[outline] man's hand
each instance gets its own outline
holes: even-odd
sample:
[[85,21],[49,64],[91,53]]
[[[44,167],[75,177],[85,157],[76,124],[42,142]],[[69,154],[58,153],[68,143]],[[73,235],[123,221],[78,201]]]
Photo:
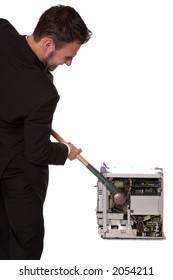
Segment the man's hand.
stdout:
[[72,160],[76,159],[76,156],[82,152],[82,149],[79,148],[79,149],[74,146],[73,144],[68,142],[67,144],[70,148],[70,152],[68,156],[69,159]]

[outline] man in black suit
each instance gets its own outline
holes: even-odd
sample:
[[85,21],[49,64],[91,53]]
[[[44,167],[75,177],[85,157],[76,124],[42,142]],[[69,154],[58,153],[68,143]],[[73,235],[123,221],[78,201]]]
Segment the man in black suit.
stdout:
[[68,157],[72,161],[81,151],[72,144],[58,143],[50,142],[51,126],[54,111],[59,100],[59,95],[53,83],[53,77],[50,71],[55,70],[58,65],[66,64],[70,66],[74,57],[82,45],[90,39],[91,33],[78,13],[71,7],[60,5],[50,8],[42,14],[32,35],[28,36],[20,35],[12,25],[6,19],[0,19],[0,109],[0,259],[33,259],[40,259],[42,254],[44,233],[43,208],[48,181],[48,165],[63,165]]

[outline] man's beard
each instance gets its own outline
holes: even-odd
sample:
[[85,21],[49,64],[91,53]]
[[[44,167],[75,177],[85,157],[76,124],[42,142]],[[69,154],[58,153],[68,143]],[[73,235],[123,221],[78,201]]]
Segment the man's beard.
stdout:
[[54,54],[54,51],[52,51],[48,56],[44,58],[43,63],[46,69],[48,69],[50,71],[54,71],[57,67],[59,65],[53,64],[51,64],[51,60]]

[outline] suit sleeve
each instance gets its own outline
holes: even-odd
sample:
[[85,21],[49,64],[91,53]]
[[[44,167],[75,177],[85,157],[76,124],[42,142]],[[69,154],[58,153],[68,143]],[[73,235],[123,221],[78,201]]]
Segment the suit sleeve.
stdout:
[[55,143],[50,141],[51,127],[53,115],[58,101],[55,96],[50,99],[45,101],[29,114],[25,120],[24,127],[24,147],[25,155],[28,161],[34,164],[41,165],[63,165],[67,159],[68,153],[68,149],[66,145],[61,143]]

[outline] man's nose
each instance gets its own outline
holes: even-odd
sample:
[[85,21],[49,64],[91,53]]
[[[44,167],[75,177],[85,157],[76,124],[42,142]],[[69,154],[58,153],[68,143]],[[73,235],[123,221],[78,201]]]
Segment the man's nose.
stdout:
[[72,64],[72,59],[67,59],[66,61],[66,65],[69,66]]

